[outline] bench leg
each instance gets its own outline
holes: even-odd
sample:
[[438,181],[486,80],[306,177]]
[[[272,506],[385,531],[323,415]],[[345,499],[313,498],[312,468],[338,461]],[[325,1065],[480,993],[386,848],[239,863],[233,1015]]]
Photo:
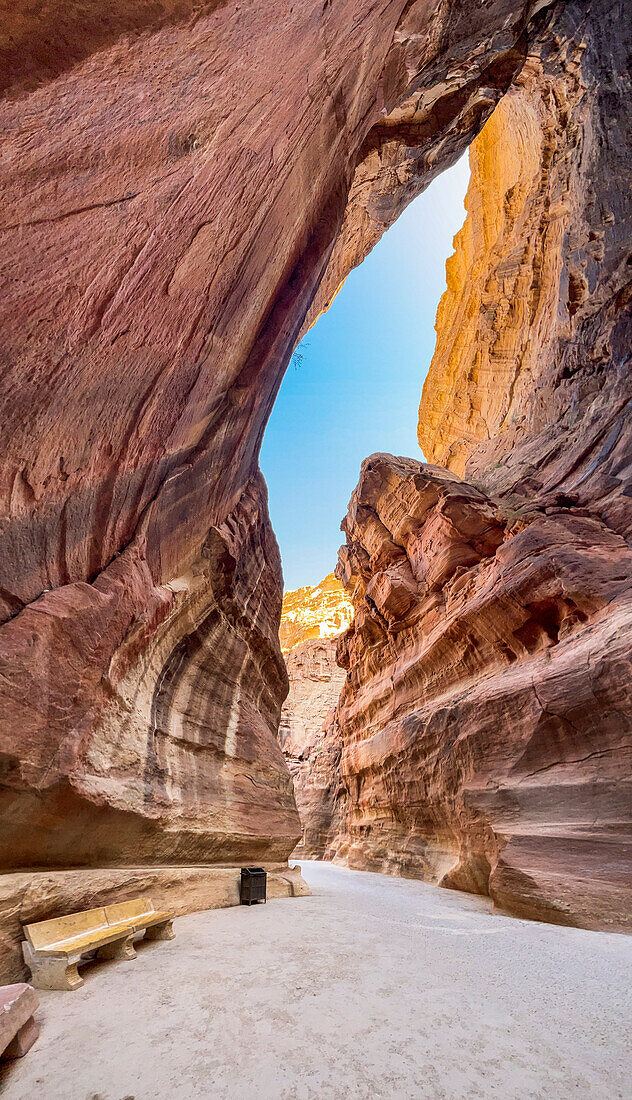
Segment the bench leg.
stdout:
[[175,939],[175,934],[172,925],[172,921],[170,920],[152,926],[146,930],[144,939],[148,940],[165,941]]
[[24,1056],[38,1038],[39,1034],[39,1026],[35,1021],[32,1015],[22,1026],[17,1032],[14,1037],[2,1053],[0,1053],[0,1061],[18,1058]]
[[133,945],[133,933],[123,939],[116,940],[100,948],[97,952],[97,957],[101,959],[118,960],[131,960],[136,958],[136,952]]
[[24,941],[22,945],[23,955],[26,965],[30,968],[32,975],[32,984],[37,988],[41,989],[71,991],[77,989],[83,984],[83,980],[79,975],[77,968],[80,954],[73,958],[37,957],[28,942]]

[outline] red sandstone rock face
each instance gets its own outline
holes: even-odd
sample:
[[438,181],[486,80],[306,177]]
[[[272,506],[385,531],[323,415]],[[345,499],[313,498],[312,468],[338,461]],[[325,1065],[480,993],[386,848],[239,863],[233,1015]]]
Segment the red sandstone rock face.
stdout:
[[632,621],[632,552],[623,538],[592,516],[564,507],[523,520],[476,488],[442,469],[383,454],[366,460],[345,521],[347,544],[340,552],[339,575],[350,591],[355,608],[355,622],[339,643],[338,660],[349,671],[337,713],[344,812],[334,849],[353,866],[420,876],[445,885],[490,894],[499,905],[521,915],[591,927],[630,928],[632,889],[630,850],[632,723],[630,644]]
[[87,5],[14,5],[4,20],[2,204],[2,421],[0,565],[2,696],[2,866],[56,866],[285,858],[298,835],[296,811],[274,732],[286,685],[276,639],[281,577],[256,469],[261,437],[278,385],[308,310],[326,302],[329,280],[339,281],[414,193],[469,143],[521,65],[528,39],[541,18],[531,0],[494,0],[483,9],[474,4],[352,0],[345,4],[169,1],[159,4],[96,1]]
[[[182,575],[153,590],[145,621],[136,618],[134,600],[143,594],[147,570],[139,555],[127,551],[92,584],[69,585],[43,597],[4,626],[3,716],[7,735],[3,745],[3,841],[0,851],[3,869],[42,865],[57,867],[219,862],[254,858],[285,859],[300,832],[289,776],[271,731],[276,730],[287,679],[276,636],[281,601],[279,552],[269,526],[265,489],[260,474],[250,485],[225,523],[210,529],[199,556]],[[254,814],[251,793],[254,783],[259,791]],[[107,617],[113,604],[118,614]]]
[[282,709],[278,739],[290,771],[303,833],[294,854],[306,858],[323,858],[328,854],[330,840],[337,830],[338,809],[342,791],[339,772],[340,744],[333,718],[345,675],[335,659],[337,637],[353,620],[353,608],[339,580],[331,573],[318,584],[284,592],[279,635],[288,673],[289,691]]
[[309,640],[293,648],[286,659],[289,682],[289,693],[282,710],[278,738],[292,777],[297,806],[304,834],[293,854],[305,858],[329,858],[331,840],[337,831],[337,821],[343,793],[340,777],[340,740],[333,722],[335,709],[346,674],[336,663],[336,638]]

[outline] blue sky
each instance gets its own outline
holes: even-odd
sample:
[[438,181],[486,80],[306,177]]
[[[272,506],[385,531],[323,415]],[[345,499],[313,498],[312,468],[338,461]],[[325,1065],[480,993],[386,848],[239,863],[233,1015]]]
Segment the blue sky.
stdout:
[[452,240],[465,218],[463,203],[470,173],[466,155],[408,207],[359,268],[352,272],[328,312],[322,316],[299,347],[302,362],[295,357],[285,376],[265,434],[260,461],[268,486],[271,518],[281,550],[286,590],[317,583],[335,567],[342,537],[339,529],[363,459],[376,450],[423,459],[415,434],[422,386],[433,354],[435,339],[434,324],[437,305],[445,286],[445,263],[452,250]]

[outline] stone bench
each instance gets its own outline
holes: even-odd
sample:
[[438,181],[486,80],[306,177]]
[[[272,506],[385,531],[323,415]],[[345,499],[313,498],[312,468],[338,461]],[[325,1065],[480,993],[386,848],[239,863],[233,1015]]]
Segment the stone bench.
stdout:
[[173,914],[155,910],[149,897],[142,897],[132,900],[23,926],[26,938],[22,945],[24,959],[32,973],[34,986],[41,989],[74,990],[84,983],[76,968],[82,956],[95,952],[98,958],[117,959],[134,959],[136,955],[133,945],[134,935],[144,930],[146,939],[169,940],[175,938],[172,926]]
[[0,1061],[23,1056],[38,1038],[39,1028],[32,1016],[40,1004],[32,986],[24,983],[19,983],[0,987]]

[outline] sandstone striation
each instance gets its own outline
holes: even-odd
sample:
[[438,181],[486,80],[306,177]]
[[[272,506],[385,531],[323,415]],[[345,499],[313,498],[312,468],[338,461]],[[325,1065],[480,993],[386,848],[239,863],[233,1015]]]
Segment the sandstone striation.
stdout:
[[497,904],[519,915],[590,927],[631,928],[632,681],[630,677],[632,614],[632,551],[624,539],[596,517],[566,506],[524,519],[450,472],[411,460],[377,454],[366,460],[343,525],[347,538],[338,569],[356,607],[354,623],[338,644],[338,662],[349,671],[337,712],[343,811],[334,848],[351,866],[418,876],[456,888],[490,894]]
[[[274,736],[288,683],[276,636],[281,599],[278,549],[268,521],[265,487],[259,474],[223,524],[211,528],[198,556],[182,575],[152,590],[145,621],[134,617],[134,599],[148,589],[146,565],[138,553],[129,549],[91,584],[69,585],[48,593],[4,626],[3,718],[7,732],[20,731],[3,745],[3,840],[0,853],[1,868],[113,866],[141,861],[147,864],[217,862],[286,858],[300,832],[290,781]],[[249,792],[257,785],[256,808]]]
[[334,712],[345,676],[335,659],[337,637],[350,626],[353,616],[353,607],[337,577],[332,572],[318,586],[305,586],[284,594],[279,633],[288,673],[289,692],[282,709],[278,738],[292,777],[297,806],[304,834],[293,854],[307,858],[323,858],[328,851],[329,839],[334,831],[341,790],[339,774],[340,745],[333,722]]
[[[275,734],[287,682],[277,638],[282,590],[279,555],[269,524],[257,457],[265,424],[297,337],[410,199],[465,149],[523,70],[516,96],[538,97],[560,113],[556,142],[541,140],[552,179],[540,222],[551,238],[535,254],[559,265],[558,302],[546,277],[547,307],[537,312],[538,263],[534,262],[531,315],[541,319],[532,384],[516,381],[516,396],[489,398],[491,444],[470,456],[493,497],[494,532],[507,531],[511,507],[532,524],[554,524],[552,542],[567,550],[564,522],[542,519],[542,510],[575,508],[587,527],[569,533],[569,545],[595,559],[593,596],[581,567],[582,598],[564,594],[585,614],[592,678],[601,668],[613,727],[620,728],[620,677],[608,681],[611,658],[625,643],[619,595],[600,602],[625,572],[619,536],[629,528],[629,192],[629,12],[622,0],[488,0],[318,2],[198,0],[39,5],[19,1],[5,17],[0,45],[3,78],[2,237],[2,423],[0,557],[0,866],[7,871],[83,869],[75,907],[91,902],[91,872],[125,871],[109,901],[145,880],[147,868],[285,861],[300,833],[290,780]],[[369,597],[405,623],[416,602],[407,573],[386,581],[378,573]],[[504,226],[491,286],[520,296],[512,227]],[[386,655],[376,640],[349,675],[360,699]],[[529,893],[524,861],[513,859],[521,837],[504,848],[505,882],[524,899]],[[515,217],[521,242],[541,207],[517,190]],[[478,417],[465,413],[466,447],[444,432],[460,463],[481,434]],[[595,820],[619,818],[619,786],[613,777],[611,803],[595,809]],[[512,371],[478,375],[478,389],[503,387]],[[448,392],[475,407],[467,371]],[[582,919],[570,876],[569,919]],[[542,549],[524,537],[525,568]],[[68,903],[62,888],[49,892],[52,908]],[[366,614],[354,629],[369,645]],[[456,425],[450,404],[441,419]],[[612,824],[619,859],[620,825]]]
[[281,573],[257,468],[261,434],[301,327],[409,199],[469,144],[521,68],[529,41],[546,21],[548,4],[526,0],[492,0],[490,4],[352,0],[344,4],[170,0],[161,4],[95,3],[55,9],[17,2],[3,23],[2,279],[0,305],[3,369],[0,397],[5,445],[0,462],[0,649],[2,703],[0,864],[3,868],[128,867],[285,859],[300,833],[290,782],[274,732],[287,684],[277,643]]

